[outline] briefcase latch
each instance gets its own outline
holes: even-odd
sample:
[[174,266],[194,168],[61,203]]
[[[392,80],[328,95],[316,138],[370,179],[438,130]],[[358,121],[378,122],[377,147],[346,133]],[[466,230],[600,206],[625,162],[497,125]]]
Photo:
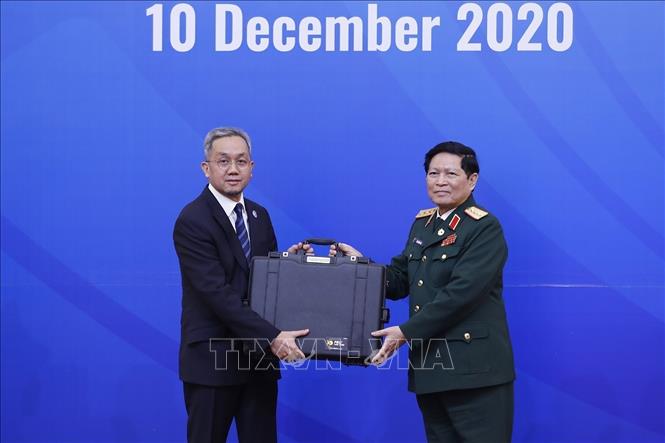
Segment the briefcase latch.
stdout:
[[387,308],[382,308],[381,317],[381,322],[384,323],[388,323],[390,320],[390,310]]
[[367,264],[371,261],[368,258],[364,257],[350,256],[349,258],[351,262],[362,264]]

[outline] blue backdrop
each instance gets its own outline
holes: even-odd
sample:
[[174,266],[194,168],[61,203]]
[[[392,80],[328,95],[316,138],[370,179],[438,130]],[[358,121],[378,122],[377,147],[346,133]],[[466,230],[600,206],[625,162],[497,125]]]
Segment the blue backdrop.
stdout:
[[[190,2],[196,13],[196,44],[187,52],[174,51],[169,40],[169,14],[175,3],[164,3],[164,51],[152,51],[153,16],[146,15],[150,2],[1,2],[2,391],[2,442],[168,442],[185,440],[185,413],[177,370],[180,304],[179,272],[170,234],[178,212],[206,183],[199,169],[204,134],[213,126],[243,126],[253,138],[256,167],[247,195],[270,209],[281,248],[309,236],[330,236],[350,243],[381,263],[400,251],[416,211],[431,206],[425,194],[423,152],[442,140],[456,139],[477,149],[482,171],[475,199],[501,218],[509,245],[505,295],[518,372],[514,442],[659,442],[664,440],[664,118],[664,4],[660,2],[571,2],[574,38],[569,49],[557,53],[547,45],[547,12],[552,2],[538,2],[546,16],[532,39],[544,43],[540,52],[517,51],[515,44],[529,22],[514,20],[512,46],[502,53],[489,48],[486,23],[492,3],[478,3],[486,16],[471,41],[483,43],[480,52],[457,51],[456,44],[470,22],[456,19],[462,2],[379,3],[379,16],[440,16],[441,25],[433,31],[432,50],[370,52],[249,50],[245,43],[236,51],[214,51],[214,4]],[[280,384],[279,429],[281,442],[416,442],[425,440],[415,398],[407,392],[405,371],[346,367],[337,371],[286,371]],[[367,2],[239,2],[244,16],[291,17],[367,16]],[[394,325],[407,318],[406,302],[390,303]],[[508,3],[515,17],[522,2]],[[183,15],[178,40],[186,40]]]

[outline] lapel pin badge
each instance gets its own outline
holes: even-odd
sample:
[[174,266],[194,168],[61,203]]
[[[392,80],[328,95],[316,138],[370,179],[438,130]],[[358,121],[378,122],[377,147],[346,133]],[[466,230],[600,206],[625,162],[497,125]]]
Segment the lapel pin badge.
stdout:
[[256,210],[253,210],[252,213],[253,216],[256,220],[258,217]]

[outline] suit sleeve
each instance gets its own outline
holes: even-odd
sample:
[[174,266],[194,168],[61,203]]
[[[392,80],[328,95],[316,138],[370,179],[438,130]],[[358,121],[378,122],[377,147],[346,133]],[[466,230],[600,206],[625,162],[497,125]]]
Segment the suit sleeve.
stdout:
[[478,232],[472,237],[466,249],[461,255],[452,272],[450,280],[447,285],[438,291],[433,301],[422,307],[419,313],[400,326],[401,330],[408,339],[416,338],[427,339],[439,336],[463,319],[477,307],[498,283],[502,273],[507,257],[507,249],[500,223],[495,219],[489,219],[478,228]]
[[391,263],[386,269],[386,297],[393,300],[396,300],[404,298],[408,295],[409,291],[408,266],[408,254],[407,250],[410,245],[410,239],[412,238],[413,228],[415,225],[415,221],[411,229],[404,248],[400,254],[392,258]]
[[279,250],[277,241],[275,233],[269,213],[266,210],[266,216],[268,221],[270,237],[271,239],[271,246],[269,250],[269,252],[275,252]]
[[278,335],[280,331],[248,307],[243,305],[241,295],[230,285],[230,276],[226,275],[224,268],[219,260],[217,247],[207,229],[193,220],[180,217],[176,223],[173,234],[175,247],[179,260],[184,282],[192,288],[195,295],[200,297],[207,304],[226,327],[236,336],[242,338],[258,338],[272,340]]

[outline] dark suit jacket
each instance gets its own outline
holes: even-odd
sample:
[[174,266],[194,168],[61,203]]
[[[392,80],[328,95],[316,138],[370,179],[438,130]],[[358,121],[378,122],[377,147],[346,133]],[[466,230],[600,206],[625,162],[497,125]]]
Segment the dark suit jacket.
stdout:
[[[464,211],[476,204],[471,197],[452,213],[442,225],[435,227],[436,213],[428,224],[429,217],[417,218],[412,226],[404,251],[393,259],[387,270],[387,296],[395,300],[409,294],[410,320],[399,326],[406,337],[413,340],[409,358],[413,368],[409,368],[409,389],[419,394],[497,385],[512,381],[514,377],[513,357],[502,294],[503,284],[502,275],[507,256],[507,247],[499,221],[491,213],[476,219]],[[453,229],[450,225],[454,218],[458,219]]]
[[[184,382],[213,386],[241,384],[257,377],[279,378],[279,370],[249,370],[252,365],[248,356],[234,338],[262,339],[264,344],[274,339],[280,331],[242,303],[247,293],[249,277],[249,266],[231,222],[207,186],[200,195],[182,210],[175,224],[173,236],[181,270],[182,288],[181,342],[179,356],[179,375]],[[265,208],[245,198],[248,221],[252,256],[264,256],[278,248],[271,220]]]

